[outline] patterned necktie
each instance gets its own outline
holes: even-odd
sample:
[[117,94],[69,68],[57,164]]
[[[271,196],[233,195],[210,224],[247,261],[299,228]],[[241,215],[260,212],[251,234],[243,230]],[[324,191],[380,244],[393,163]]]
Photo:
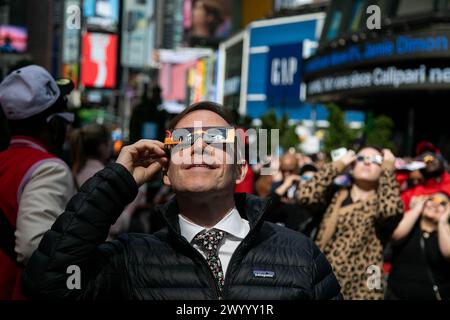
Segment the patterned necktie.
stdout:
[[194,238],[194,243],[198,245],[200,249],[204,252],[209,267],[219,288],[220,291],[222,291],[224,284],[224,275],[221,262],[218,255],[218,247],[220,243],[224,237],[226,233],[223,231],[216,229],[212,229],[208,230],[204,230],[198,233]]

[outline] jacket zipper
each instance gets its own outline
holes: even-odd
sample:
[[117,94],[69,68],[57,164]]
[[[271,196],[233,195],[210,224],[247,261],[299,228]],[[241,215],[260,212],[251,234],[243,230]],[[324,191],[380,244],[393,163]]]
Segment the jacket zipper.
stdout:
[[241,242],[236,249],[231,257],[225,276],[225,280],[223,290],[223,295],[226,295],[228,293],[228,289],[230,281],[231,270],[233,270],[234,266],[235,265],[237,260],[240,259],[241,253],[244,249],[244,248],[249,246],[256,235],[256,230],[259,229],[261,220],[260,218],[249,232],[247,235]]
[[[259,215],[259,219],[256,220],[253,228],[251,228],[249,232],[245,238],[241,242],[236,249],[232,255],[226,272],[223,290],[223,295],[226,296],[228,292],[228,287],[229,287],[231,271],[236,263],[236,262],[241,255],[241,251],[243,251],[243,248],[249,246],[256,235],[256,231],[259,229],[262,222],[263,215]],[[260,211],[265,212],[270,204],[266,204]]]
[[175,233],[177,238],[183,246],[185,246],[187,250],[191,251],[200,262],[203,266],[203,270],[207,273],[209,279],[210,287],[214,288],[214,292],[218,300],[222,300],[224,291],[221,293],[212,273],[210,268],[202,254],[199,252],[190,244],[182,237],[179,234]]
[[223,289],[223,293],[225,296],[228,292],[228,287],[229,287],[231,271],[236,263],[237,260],[240,259],[241,253],[242,250],[243,252],[243,248],[247,246],[254,237],[254,233],[250,234],[250,232],[247,237],[243,239],[241,243],[240,243],[231,257],[225,276],[225,280]]

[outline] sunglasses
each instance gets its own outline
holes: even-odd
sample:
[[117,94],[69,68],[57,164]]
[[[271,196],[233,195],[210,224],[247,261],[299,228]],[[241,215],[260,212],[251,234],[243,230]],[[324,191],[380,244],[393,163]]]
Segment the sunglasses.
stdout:
[[166,130],[166,136],[164,141],[165,147],[170,150],[175,146],[179,144],[181,148],[188,148],[192,146],[197,140],[201,137],[203,142],[209,145],[213,145],[215,144],[222,145],[235,142],[236,134],[235,128],[231,127],[205,127],[200,129],[198,128],[182,128],[176,129],[172,131]]
[[356,161],[359,162],[366,162],[366,161],[374,164],[381,165],[383,161],[383,160],[382,156],[378,155],[370,156],[366,156],[360,155],[356,157]]

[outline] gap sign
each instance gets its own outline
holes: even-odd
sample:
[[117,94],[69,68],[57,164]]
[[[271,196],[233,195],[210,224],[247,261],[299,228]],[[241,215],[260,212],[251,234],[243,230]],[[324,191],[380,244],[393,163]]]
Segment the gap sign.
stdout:
[[300,96],[300,81],[302,57],[302,43],[293,44],[274,46],[270,46],[268,57],[268,67],[267,88],[266,92],[268,101],[272,103],[298,103]]

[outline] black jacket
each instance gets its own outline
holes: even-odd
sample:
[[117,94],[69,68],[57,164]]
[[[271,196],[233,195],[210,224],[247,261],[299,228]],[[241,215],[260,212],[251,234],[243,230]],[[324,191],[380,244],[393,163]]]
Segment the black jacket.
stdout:
[[[112,242],[105,242],[110,225],[115,221],[125,207],[137,195],[137,186],[133,178],[123,166],[114,163],[98,173],[81,187],[81,191],[71,199],[65,211],[46,234],[28,262],[23,278],[24,291],[32,297],[47,298],[92,299],[219,299],[340,299],[340,287],[325,257],[310,240],[296,232],[262,221],[262,217],[267,205],[256,197],[236,194],[236,206],[240,214],[250,222],[250,232],[233,255],[227,271],[223,293],[220,298],[211,273],[203,256],[180,235],[176,200],[169,202],[160,209],[169,225],[153,235],[141,234],[127,234]],[[81,271],[81,289],[68,290],[67,283],[72,274],[67,270],[70,265],[77,265]]]

